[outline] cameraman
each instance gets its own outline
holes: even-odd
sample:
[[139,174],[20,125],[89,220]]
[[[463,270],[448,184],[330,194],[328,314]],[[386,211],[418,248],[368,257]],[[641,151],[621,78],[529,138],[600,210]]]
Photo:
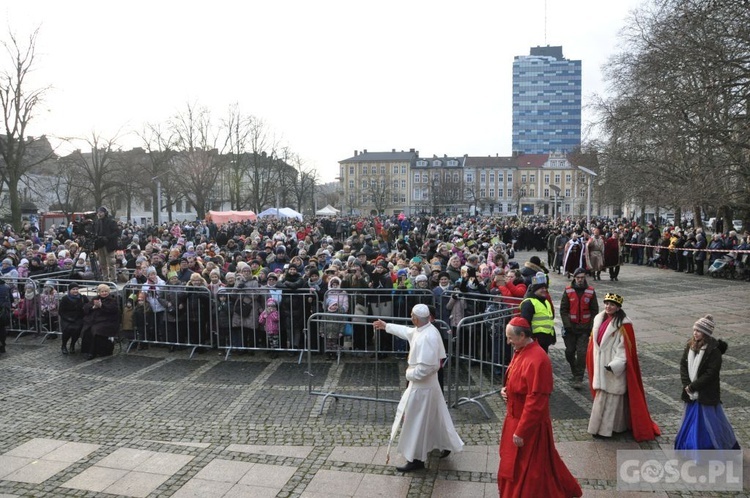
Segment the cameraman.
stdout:
[[117,223],[109,214],[107,208],[101,206],[96,211],[97,218],[94,222],[94,245],[100,266],[101,278],[112,282],[116,281],[115,252],[117,250],[119,233],[120,233]]

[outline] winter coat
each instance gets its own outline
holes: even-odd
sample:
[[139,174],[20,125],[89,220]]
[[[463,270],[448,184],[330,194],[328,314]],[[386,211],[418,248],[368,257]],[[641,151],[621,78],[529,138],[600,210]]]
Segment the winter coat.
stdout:
[[697,376],[695,381],[691,381],[688,372],[688,355],[690,351],[690,344],[686,345],[680,363],[680,375],[683,389],[681,393],[682,400],[686,402],[691,400],[684,388],[689,386],[691,391],[698,393],[698,403],[705,405],[716,405],[721,403],[720,390],[720,374],[723,353],[727,351],[727,344],[723,341],[712,340],[707,345],[698,369]]

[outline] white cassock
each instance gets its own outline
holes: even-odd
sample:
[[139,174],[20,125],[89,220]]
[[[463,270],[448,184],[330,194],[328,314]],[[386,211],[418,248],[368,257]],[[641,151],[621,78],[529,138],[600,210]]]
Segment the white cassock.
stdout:
[[391,334],[408,341],[410,346],[406,375],[409,385],[399,402],[390,437],[389,448],[403,419],[403,425],[398,445],[398,452],[409,461],[417,460],[426,461],[428,453],[435,449],[456,452],[462,451],[464,444],[455,429],[442,392],[437,379],[437,374],[441,361],[446,355],[439,331],[430,323],[417,328],[388,324],[385,330]]

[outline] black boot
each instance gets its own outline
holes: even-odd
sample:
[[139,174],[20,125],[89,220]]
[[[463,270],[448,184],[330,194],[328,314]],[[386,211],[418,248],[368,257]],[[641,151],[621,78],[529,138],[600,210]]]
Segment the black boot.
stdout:
[[62,344],[61,349],[61,351],[63,355],[67,355],[69,353],[68,350],[68,349],[65,344]]
[[424,462],[420,460],[414,460],[409,462],[408,461],[406,465],[395,468],[400,472],[405,472],[403,473],[419,470],[421,470],[425,468]]

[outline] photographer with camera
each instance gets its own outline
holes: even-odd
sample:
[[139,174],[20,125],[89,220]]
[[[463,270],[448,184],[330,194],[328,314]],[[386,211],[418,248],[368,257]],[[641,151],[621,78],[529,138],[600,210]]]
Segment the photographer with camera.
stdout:
[[94,246],[101,270],[101,278],[110,281],[116,281],[115,252],[118,246],[119,229],[117,223],[109,214],[107,208],[102,206],[97,209],[96,214],[97,218],[94,222]]

